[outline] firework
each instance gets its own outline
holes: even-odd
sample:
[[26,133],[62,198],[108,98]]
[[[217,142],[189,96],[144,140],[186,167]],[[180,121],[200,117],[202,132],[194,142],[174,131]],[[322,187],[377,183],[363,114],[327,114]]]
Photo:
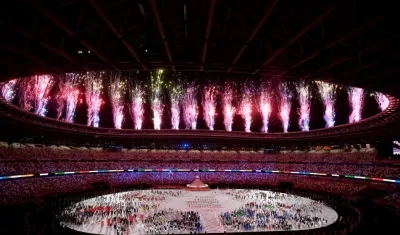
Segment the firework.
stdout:
[[59,85],[59,91],[55,98],[58,105],[57,110],[57,119],[61,118],[64,109],[65,107],[65,121],[72,123],[74,120],[76,107],[77,105],[80,92],[79,91],[79,75],[74,73],[67,73],[65,76],[65,80],[61,80],[58,85]]
[[217,90],[215,86],[211,85],[204,87],[202,95],[203,95],[202,106],[203,106],[204,114],[204,118],[209,129],[210,130],[214,130],[215,119],[216,111],[216,106],[217,102],[216,100],[217,94]]
[[303,132],[304,131],[309,131],[310,116],[310,112],[311,94],[309,85],[304,81],[300,81],[298,85],[296,87],[299,99],[300,106],[299,115],[300,115],[299,120],[299,125]]
[[41,116],[46,116],[48,110],[47,107],[50,99],[49,94],[53,85],[54,82],[51,76],[47,75],[40,75],[34,77],[35,84],[34,88],[35,106],[35,113]]
[[126,83],[121,79],[121,75],[120,74],[116,74],[116,75],[110,78],[109,89],[108,89],[112,107],[113,113],[112,112],[113,116],[114,125],[116,129],[121,129],[122,127],[122,123],[124,115],[123,111],[124,107],[124,99],[126,87]]
[[134,121],[134,129],[138,130],[142,129],[142,126],[144,118],[144,104],[145,100],[144,97],[145,93],[142,85],[138,82],[137,82],[132,85],[131,90],[130,96],[131,100],[131,115]]
[[88,114],[87,125],[90,126],[99,127],[100,118],[99,115],[100,109],[103,102],[101,98],[102,88],[103,90],[102,81],[102,77],[104,73],[105,72],[96,73],[92,72],[85,74],[86,90],[86,101],[88,105]]
[[154,77],[152,73],[151,75],[150,92],[149,91],[150,96],[151,106],[153,113],[153,121],[154,129],[159,130],[161,129],[162,114],[163,110],[162,98],[162,94],[163,80],[162,81],[163,75],[163,70],[158,70],[155,76]]
[[335,108],[334,108],[336,100],[336,90],[337,86],[334,84],[332,84],[320,81],[317,81],[316,84],[318,88],[319,93],[324,105],[325,109],[324,118],[326,123],[326,127],[333,127],[335,123]]
[[264,86],[264,87],[261,91],[259,101],[260,113],[261,111],[263,125],[262,128],[262,132],[267,133],[268,131],[269,118],[271,111],[271,99],[270,94],[268,88]]
[[247,85],[244,86],[240,106],[240,114],[244,120],[245,121],[244,126],[245,124],[245,132],[251,132],[250,127],[251,127],[252,119],[252,115],[251,117],[252,111],[252,105],[253,91],[252,86],[251,86],[247,84]]
[[15,90],[18,79],[13,79],[1,84],[0,83],[2,97],[8,102],[11,102],[14,98],[16,94],[16,90]]
[[188,84],[188,85],[185,91],[182,102],[183,112],[183,116],[186,127],[186,129],[196,129],[197,125],[198,108],[197,105],[197,87],[193,84]]
[[279,116],[282,122],[283,131],[286,133],[288,130],[290,123],[290,113],[292,101],[292,96],[293,96],[292,92],[289,87],[289,84],[285,82],[281,82],[278,87],[280,96],[279,112]]
[[171,109],[171,119],[172,129],[177,130],[179,129],[180,117],[180,103],[183,96],[183,91],[181,83],[179,81],[177,82],[170,82],[168,86],[168,90],[170,95]]
[[362,109],[364,101],[364,91],[362,88],[350,87],[349,86],[348,92],[349,102],[351,106],[352,110],[352,111],[349,117],[349,123],[357,122],[361,120]]
[[226,84],[222,95],[222,101],[224,121],[225,129],[227,131],[232,131],[232,127],[234,115],[235,115],[236,109],[233,105],[233,100],[234,94],[233,96],[233,91],[232,87],[228,84]]
[[386,95],[382,94],[384,93],[376,92],[375,97],[382,112],[383,111],[389,106],[389,99]]
[[68,97],[66,103],[66,113],[65,120],[68,122],[72,123],[74,120],[75,116],[75,112],[78,101],[78,100],[80,93],[79,89],[75,87],[71,87],[70,89],[71,89],[70,95]]
[[57,118],[58,120],[61,119],[65,106],[66,100],[68,97],[70,95],[68,90],[67,89],[66,81],[64,82],[61,78],[60,81],[58,83],[58,92],[54,98],[57,104],[57,108],[56,110],[57,114]]
[[35,87],[35,78],[36,77],[32,76],[31,77],[21,78],[21,79],[18,85],[18,99],[20,107],[28,111],[29,111],[33,110],[35,101],[34,89]]

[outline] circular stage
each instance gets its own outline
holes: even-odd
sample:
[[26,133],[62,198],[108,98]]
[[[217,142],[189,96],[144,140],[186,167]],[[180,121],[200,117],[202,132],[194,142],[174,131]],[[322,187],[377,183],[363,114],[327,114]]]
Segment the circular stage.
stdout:
[[269,191],[256,190],[230,189],[228,190],[215,190],[200,192],[177,190],[139,190],[105,195],[82,201],[64,210],[59,216],[61,225],[80,232],[95,234],[185,234],[197,232],[203,233],[244,232],[250,232],[294,230],[308,230],[328,226],[337,220],[338,214],[331,208],[319,202],[294,195]]

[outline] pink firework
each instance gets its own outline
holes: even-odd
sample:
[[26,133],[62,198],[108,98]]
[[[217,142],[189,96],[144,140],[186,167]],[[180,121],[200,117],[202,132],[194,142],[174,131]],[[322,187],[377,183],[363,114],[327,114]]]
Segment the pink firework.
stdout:
[[35,76],[30,76],[32,77],[21,78],[21,79],[18,85],[18,98],[20,107],[28,111],[32,111],[35,105],[35,91],[34,93],[35,85]]
[[124,116],[123,110],[124,108],[125,102],[124,102],[126,87],[126,83],[121,78],[120,74],[116,74],[116,75],[111,77],[110,79],[109,88],[108,90],[113,112],[113,118],[114,126],[117,130],[122,128],[122,123]]
[[66,112],[65,121],[68,122],[72,123],[74,120],[75,116],[75,112],[78,101],[78,100],[80,93],[79,89],[76,87],[71,87],[70,90],[70,94],[67,98],[66,103]]
[[172,129],[177,130],[179,129],[180,115],[180,111],[179,102],[178,100],[175,100],[171,101],[171,119]]
[[326,83],[328,82],[317,81],[316,84],[318,88],[319,93],[324,105],[325,109],[324,118],[326,123],[326,127],[333,127],[335,123],[335,108],[334,108],[336,101],[336,94],[337,86],[334,84]]
[[183,92],[181,83],[179,82],[174,83],[170,82],[168,87],[170,96],[171,108],[171,119],[172,129],[177,130],[179,129],[180,117],[180,104],[183,96]]
[[100,118],[99,115],[100,110],[103,103],[101,96],[103,88],[102,84],[102,80],[104,73],[104,72],[97,73],[93,72],[92,72],[85,74],[86,90],[86,101],[88,105],[88,115],[87,124],[88,126],[99,127]]
[[59,82],[58,87],[59,85],[59,92],[55,98],[58,106],[57,109],[57,119],[61,119],[62,115],[65,107],[65,121],[72,123],[74,120],[76,107],[78,103],[79,93],[80,95],[79,88],[79,75],[74,73],[67,73],[65,76],[65,80]]
[[309,128],[310,118],[311,94],[309,85],[304,81],[300,81],[298,85],[296,87],[299,99],[300,108],[299,113],[300,117],[299,118],[299,125],[303,132],[304,131],[309,131],[310,127]]
[[362,113],[362,109],[364,102],[364,98],[365,96],[363,88],[349,87],[348,91],[349,101],[352,110],[350,115],[349,118],[349,123],[352,123],[357,122],[361,120]]
[[151,106],[153,113],[153,121],[154,129],[156,130],[160,130],[161,128],[162,114],[163,110],[162,97],[163,79],[162,81],[163,75],[163,70],[158,70],[155,76],[154,77],[152,73],[151,75],[151,80],[149,93],[150,95]]
[[11,102],[14,98],[16,94],[16,90],[15,90],[18,79],[13,79],[1,84],[0,83],[2,97],[8,102]]
[[58,86],[59,90],[55,97],[54,97],[56,101],[57,105],[57,110],[56,108],[57,114],[57,118],[58,120],[61,119],[65,106],[66,100],[70,94],[69,93],[66,88],[67,87],[66,82],[65,82],[61,80],[58,82]]
[[260,94],[259,101],[260,113],[261,111],[263,125],[262,128],[262,132],[267,133],[268,131],[269,118],[270,116],[272,107],[271,106],[271,99],[270,94],[268,88],[264,87],[266,88],[262,89]]
[[47,75],[37,75],[39,76],[35,76],[34,80],[35,80],[34,92],[35,98],[35,113],[41,116],[46,116],[46,115],[48,111],[47,107],[50,99],[50,92],[54,82],[51,76]]
[[382,111],[383,111],[388,107],[390,102],[388,97],[382,93],[378,92],[376,92],[375,97],[381,110]]
[[283,131],[286,133],[288,130],[290,123],[290,113],[292,101],[292,92],[286,82],[281,82],[279,85],[280,102],[279,107],[279,116],[282,122]]
[[185,91],[182,102],[183,116],[186,127],[186,129],[196,129],[197,127],[198,108],[197,105],[197,89],[195,85],[193,84],[189,84]]
[[244,124],[245,126],[245,132],[251,132],[250,127],[251,129],[252,117],[252,109],[253,93],[254,93],[250,85],[245,85],[241,100],[239,113],[240,113],[245,122]]
[[217,100],[216,102],[217,94],[217,90],[215,86],[211,85],[204,87],[202,95],[203,95],[203,97],[202,104],[204,112],[204,119],[209,129],[210,130],[214,130],[216,112],[216,108]]
[[223,91],[221,100],[222,100],[223,111],[225,130],[228,131],[232,131],[232,127],[234,115],[235,115],[236,109],[233,105],[233,100],[234,96],[232,87],[228,84],[225,84],[224,91]]
[[143,121],[144,117],[144,105],[145,101],[144,97],[145,93],[144,94],[143,86],[139,83],[138,82],[132,86],[130,95],[131,99],[131,114],[132,118],[134,121],[134,129],[139,130],[143,129],[142,128]]

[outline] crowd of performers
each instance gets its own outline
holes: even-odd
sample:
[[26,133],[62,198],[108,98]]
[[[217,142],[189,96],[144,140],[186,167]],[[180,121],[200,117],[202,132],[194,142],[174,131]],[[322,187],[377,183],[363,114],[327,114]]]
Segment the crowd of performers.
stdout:
[[[222,223],[226,226],[227,230],[237,231],[250,230],[261,231],[270,230],[302,230],[327,226],[329,221],[337,218],[330,218],[323,214],[323,210],[324,204],[319,202],[315,201],[302,198],[301,203],[296,200],[297,196],[282,193],[267,191],[239,190],[230,190],[226,192],[238,200],[242,201],[244,205],[233,211],[225,212],[221,214]],[[329,217],[337,217],[337,215],[333,214]],[[305,199],[307,203],[303,203]]]
[[115,234],[119,235],[137,233],[159,234],[180,233],[200,233],[203,229],[198,212],[190,211],[183,212],[159,206],[161,202],[166,200],[170,197],[179,197],[184,191],[176,190],[140,190],[122,193],[105,195],[86,200],[72,205],[64,210],[59,216],[62,225],[81,231],[86,231],[100,227],[99,231],[92,230],[92,232],[107,234]]
[[[170,208],[168,202],[173,198],[183,198],[188,192],[180,190],[137,190],[120,193],[110,194],[96,197],[73,204],[61,212],[59,218],[61,225],[80,231],[93,233],[122,235],[129,234],[175,234],[204,233],[207,229],[204,225],[204,220],[198,210],[178,210]],[[227,195],[239,203],[236,210],[220,213],[220,223],[227,232],[242,231],[301,230],[326,226],[338,218],[336,213],[326,214],[326,207],[323,203],[287,194],[269,191],[238,189],[229,189],[212,192],[216,196],[220,194]]]
[[168,210],[159,212],[150,217],[146,218],[145,221],[146,224],[152,224],[154,225],[147,228],[146,233],[154,234],[187,233],[199,233],[203,231],[203,226],[200,221],[200,216],[198,212],[190,211],[179,211],[170,209]]

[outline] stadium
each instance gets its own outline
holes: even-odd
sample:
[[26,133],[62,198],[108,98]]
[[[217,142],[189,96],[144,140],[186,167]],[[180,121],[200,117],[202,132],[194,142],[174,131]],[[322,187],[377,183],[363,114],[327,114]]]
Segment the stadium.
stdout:
[[351,1],[215,0],[154,0],[126,1],[68,0],[64,1],[19,0],[6,3],[0,22],[3,35],[0,39],[2,58],[0,80],[0,234],[224,234],[228,233],[293,234],[395,234],[400,213],[400,136],[400,95],[397,82],[400,32],[396,24],[398,16],[393,3]]

